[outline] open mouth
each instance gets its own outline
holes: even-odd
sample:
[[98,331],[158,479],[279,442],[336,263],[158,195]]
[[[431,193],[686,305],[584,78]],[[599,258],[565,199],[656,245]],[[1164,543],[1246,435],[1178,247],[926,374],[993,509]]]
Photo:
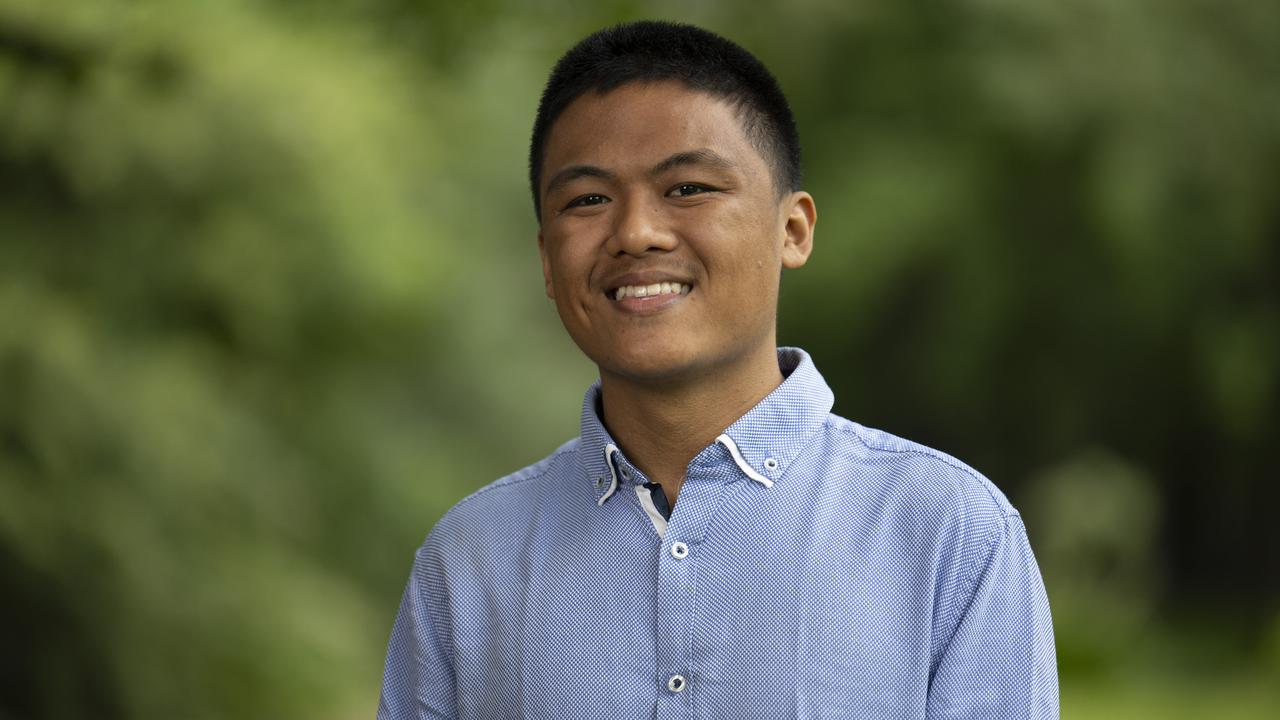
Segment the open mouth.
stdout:
[[687,295],[690,291],[692,286],[684,283],[663,282],[646,285],[627,285],[609,290],[605,294],[612,300],[623,300],[629,298],[641,298],[666,296]]

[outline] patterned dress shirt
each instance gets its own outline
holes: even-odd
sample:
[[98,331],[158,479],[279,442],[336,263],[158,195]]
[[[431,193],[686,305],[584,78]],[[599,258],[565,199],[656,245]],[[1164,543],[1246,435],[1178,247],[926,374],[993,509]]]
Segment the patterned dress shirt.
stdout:
[[1019,514],[990,481],[953,457],[830,414],[834,397],[805,352],[783,347],[778,354],[785,381],[693,459],[669,518],[656,506],[645,476],[619,449],[600,420],[598,383],[585,394],[580,435],[538,463],[490,484],[458,503],[441,518],[418,550],[389,643],[378,719],[463,718],[722,718],[997,719],[1058,717],[1057,678],[1051,619],[1046,594]]

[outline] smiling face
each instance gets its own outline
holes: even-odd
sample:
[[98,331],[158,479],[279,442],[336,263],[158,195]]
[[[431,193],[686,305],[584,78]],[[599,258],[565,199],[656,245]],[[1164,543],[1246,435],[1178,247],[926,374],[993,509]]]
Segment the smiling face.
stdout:
[[814,205],[806,192],[777,193],[768,163],[747,137],[737,112],[723,99],[668,81],[626,84],[606,94],[589,91],[571,103],[553,125],[546,144],[540,190],[542,224],[538,239],[547,291],[572,339],[599,367],[603,378],[623,378],[635,382],[672,382],[769,363],[774,369],[776,310],[781,268],[803,266],[811,247]]

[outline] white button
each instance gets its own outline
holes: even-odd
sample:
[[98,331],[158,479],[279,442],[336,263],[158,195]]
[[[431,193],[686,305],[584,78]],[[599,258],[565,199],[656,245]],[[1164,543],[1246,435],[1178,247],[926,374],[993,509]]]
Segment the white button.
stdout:
[[671,545],[670,552],[675,559],[683,559],[688,555],[689,549],[685,543],[681,542],[676,542]]
[[778,465],[776,459],[772,458],[767,458],[764,462],[764,467],[768,470],[775,470]]
[[667,683],[667,687],[671,692],[678,693],[683,691],[688,683],[682,675],[677,674],[670,677]]

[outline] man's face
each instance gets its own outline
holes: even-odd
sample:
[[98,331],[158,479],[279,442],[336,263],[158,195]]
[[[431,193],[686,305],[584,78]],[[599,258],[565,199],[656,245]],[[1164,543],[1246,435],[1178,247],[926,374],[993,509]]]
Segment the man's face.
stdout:
[[603,95],[590,91],[577,99],[558,117],[547,138],[540,191],[542,223],[539,239],[546,288],[574,342],[607,374],[647,383],[690,379],[773,353],[780,269],[801,266],[808,257],[814,214],[812,201],[806,193],[777,194],[768,163],[750,142],[734,109],[721,99],[674,82],[630,83]]

